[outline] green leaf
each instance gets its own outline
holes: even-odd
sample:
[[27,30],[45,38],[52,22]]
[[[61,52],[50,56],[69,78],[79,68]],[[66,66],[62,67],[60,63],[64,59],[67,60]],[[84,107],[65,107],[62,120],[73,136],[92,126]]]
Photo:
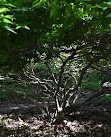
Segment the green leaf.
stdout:
[[10,3],[8,3],[8,6],[13,7],[15,8],[16,6]]
[[35,4],[32,6],[33,8],[36,7],[43,5],[46,1],[47,3],[47,0],[39,0],[41,1],[37,0],[33,3]]
[[111,7],[111,2],[104,2],[105,4]]
[[111,13],[110,12],[107,16],[108,18],[111,17]]
[[25,29],[29,30],[31,29],[27,26],[23,24],[18,24],[20,25],[17,25],[16,29],[24,28]]
[[52,18],[53,17],[55,21],[55,18],[57,14],[57,1],[58,0],[54,1],[51,5],[50,18]]
[[16,29],[18,29],[23,28],[21,26],[17,26]]
[[3,18],[3,22],[7,24],[13,24],[11,21],[5,18]]
[[12,19],[14,19],[14,16],[12,15],[5,15],[5,18]]
[[6,12],[11,10],[7,9],[9,8],[0,8],[0,13]]
[[25,25],[25,27],[24,28],[28,30],[30,30],[30,28],[29,27]]
[[13,29],[8,26],[5,26],[4,28],[13,33],[17,34]]
[[90,0],[83,0],[81,1],[88,2],[92,0]]

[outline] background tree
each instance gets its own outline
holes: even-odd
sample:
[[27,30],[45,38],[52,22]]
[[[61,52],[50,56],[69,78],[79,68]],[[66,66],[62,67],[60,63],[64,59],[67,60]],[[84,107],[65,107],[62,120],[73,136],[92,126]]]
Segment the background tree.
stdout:
[[[87,103],[89,101],[94,100],[102,95],[105,95],[109,89],[105,90],[101,88],[95,93],[90,94],[88,98],[85,97],[89,94],[81,98],[82,90],[82,82],[85,78],[86,72],[89,76],[91,69],[97,69],[100,71],[106,61],[109,67],[110,65],[109,60],[111,56],[111,52],[110,17],[110,9],[111,3],[108,1],[95,1],[89,0],[83,1],[83,0],[72,2],[74,1],[46,1],[42,0],[40,1],[34,1],[34,4],[30,1],[19,1],[15,2],[11,1],[4,1],[0,14],[1,18],[1,34],[1,39],[4,39],[1,42],[1,60],[0,58],[1,70],[3,72],[11,72],[19,74],[20,83],[29,87],[29,85],[33,85],[34,87],[39,86],[43,90],[39,92],[39,96],[49,97],[47,101],[49,102],[55,101],[55,107],[58,113],[57,119],[55,120],[59,121],[61,117],[64,110],[68,109],[72,110],[70,112],[74,111],[77,107]],[[45,76],[39,76],[36,71],[36,68],[38,71],[39,63],[41,63],[40,67],[42,70],[42,64],[49,73]],[[11,15],[10,17],[7,22],[7,15]],[[7,6],[7,10],[3,11]]]

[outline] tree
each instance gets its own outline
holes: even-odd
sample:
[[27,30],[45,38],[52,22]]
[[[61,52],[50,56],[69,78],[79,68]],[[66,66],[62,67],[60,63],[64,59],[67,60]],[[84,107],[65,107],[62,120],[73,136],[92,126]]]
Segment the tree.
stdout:
[[[14,2],[10,1],[11,5],[17,5],[9,11],[10,15],[11,13],[16,20],[11,23],[10,29],[7,31],[6,27],[2,26],[1,31],[3,41],[1,41],[1,59],[1,69],[5,71],[12,72],[16,72],[20,75],[22,73],[20,77],[20,82],[21,80],[26,86],[33,85],[40,86],[42,90],[39,94],[46,98],[49,96],[50,102],[55,101],[55,107],[58,113],[56,120],[61,117],[65,110],[70,110],[69,112],[73,111],[79,106],[87,104],[91,100],[93,101],[102,95],[105,95],[110,89],[104,90],[103,85],[98,92],[90,94],[87,99],[85,95],[82,99],[81,95],[82,93],[81,86],[87,72],[91,69],[101,69],[105,62],[108,62],[108,60],[111,56],[111,45],[110,38],[111,40],[110,25],[110,9],[111,3],[109,2],[97,0],[97,1],[88,0],[84,1],[83,0],[72,2],[74,1],[46,1],[42,0],[40,1],[35,1],[33,5],[30,1],[24,1],[19,5],[20,2]],[[45,65],[47,71],[49,71],[48,75],[44,77],[37,76],[36,70],[39,64],[40,63]],[[5,22],[5,26],[10,23]],[[6,11],[5,16],[8,15]],[[5,4],[2,9],[7,5]],[[25,78],[25,84],[23,81]],[[4,36],[6,38],[4,41]],[[70,84],[67,83],[70,82]]]

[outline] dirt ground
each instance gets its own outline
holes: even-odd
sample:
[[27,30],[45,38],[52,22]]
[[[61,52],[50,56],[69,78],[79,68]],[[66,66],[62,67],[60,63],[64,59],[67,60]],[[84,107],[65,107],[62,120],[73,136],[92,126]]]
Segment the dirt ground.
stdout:
[[83,108],[70,116],[68,116],[64,117],[64,122],[59,125],[55,125],[51,124],[48,118],[42,117],[42,116],[38,111],[37,107],[34,105],[29,101],[22,98],[17,97],[16,99],[8,99],[4,101],[0,102],[0,137],[111,137],[111,103],[101,104],[97,105],[93,105],[88,107]]

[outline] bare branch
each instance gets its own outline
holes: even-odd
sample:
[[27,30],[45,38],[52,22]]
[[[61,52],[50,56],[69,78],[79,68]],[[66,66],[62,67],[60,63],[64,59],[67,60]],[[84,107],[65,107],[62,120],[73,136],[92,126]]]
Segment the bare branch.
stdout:
[[52,71],[47,62],[45,63],[52,77],[54,82],[56,83],[54,84],[58,84],[58,83]]
[[59,76],[58,80],[57,89],[55,93],[55,97],[59,91],[60,85],[61,85],[62,77],[64,70],[64,68],[68,61],[74,58],[75,53],[76,54],[75,50],[63,63],[63,64],[60,69]]

